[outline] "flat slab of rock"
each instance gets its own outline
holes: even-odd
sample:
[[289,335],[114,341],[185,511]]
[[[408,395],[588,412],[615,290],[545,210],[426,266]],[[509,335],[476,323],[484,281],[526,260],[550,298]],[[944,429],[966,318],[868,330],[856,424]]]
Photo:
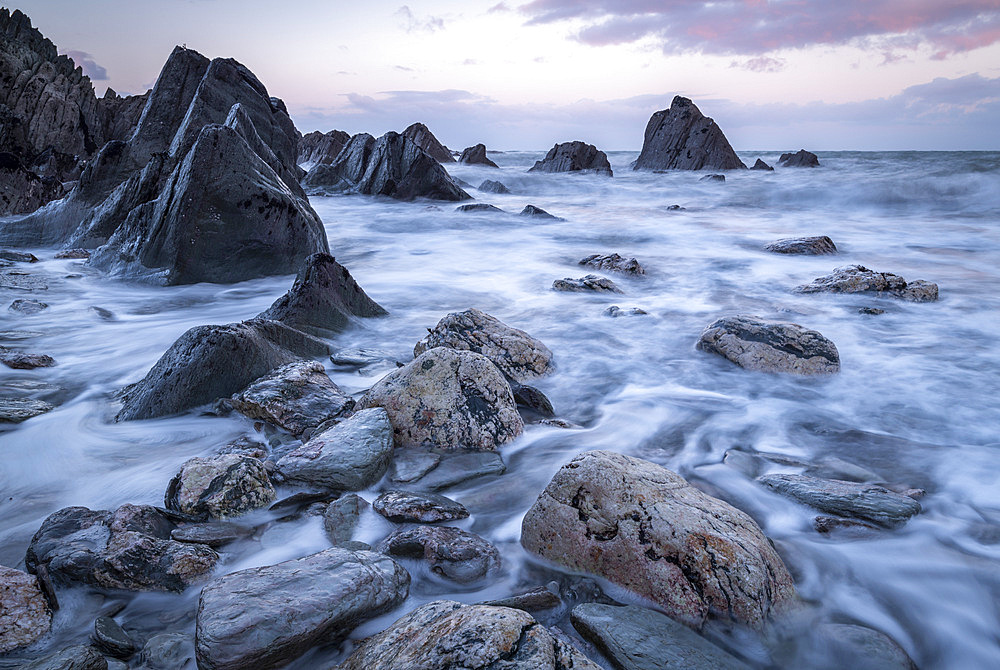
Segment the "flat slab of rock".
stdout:
[[322,364],[314,361],[296,361],[280,367],[255,381],[242,391],[231,398],[230,403],[235,409],[249,418],[267,421],[286,430],[297,437],[328,420],[342,417],[353,409],[354,401],[329,379]]
[[536,162],[528,171],[533,172],[571,172],[584,171],[593,172],[600,175],[614,176],[606,154],[595,146],[579,141],[555,144],[542,160]]
[[690,170],[713,169],[717,170],[742,169],[746,167],[737,155],[719,127],[713,119],[704,116],[690,99],[677,95],[673,100],[669,109],[654,113],[646,126],[642,150],[634,165],[635,170],[672,170],[677,169]]
[[820,167],[817,155],[803,149],[800,149],[798,152],[781,154],[778,161],[778,165],[782,167]]
[[425,124],[417,122],[412,124],[403,131],[402,135],[412,141],[436,160],[441,163],[454,163],[455,159],[447,147],[441,144]]
[[487,157],[487,150],[485,145],[481,143],[464,149],[459,157],[458,162],[463,164],[480,165],[496,168],[499,168],[494,162]]
[[521,544],[531,553],[575,571],[597,575],[653,601],[675,620],[698,629],[709,615],[732,620],[760,630],[771,613],[782,608],[794,598],[793,582],[780,558],[755,522],[745,513],[690,486],[681,476],[652,463],[605,450],[583,453],[561,468],[526,515],[522,524]]
[[791,238],[781,239],[765,245],[764,249],[769,252],[785,254],[816,255],[833,254],[837,253],[837,249],[833,241],[827,236],[815,236],[813,237]]
[[459,583],[473,582],[499,570],[501,563],[500,554],[496,547],[478,535],[457,528],[444,526],[417,526],[396,530],[378,544],[378,551],[394,556],[424,560],[432,572]]
[[705,328],[697,344],[698,349],[719,355],[749,370],[809,375],[838,373],[840,369],[839,353],[834,343],[815,331],[806,329],[796,324],[766,321],[752,316],[741,315],[719,319]]
[[207,458],[194,458],[187,461],[168,484],[164,501],[165,507],[191,516],[221,519],[239,515],[251,510],[266,506],[275,500],[276,494],[263,463],[257,459],[236,454],[225,454]]
[[109,664],[105,658],[95,647],[87,645],[75,645],[45,657],[21,666],[21,670],[108,670]]
[[897,528],[921,511],[921,505],[915,500],[877,485],[790,474],[775,474],[759,477],[758,482],[785,496],[812,507],[831,514],[869,521],[885,528]]
[[566,278],[553,281],[553,289],[558,291],[575,292],[624,293],[621,289],[610,280],[606,278],[591,274],[589,274],[581,278],[576,279],[570,278]]
[[510,608],[485,605],[465,605],[452,601],[442,600],[426,604],[403,616],[385,630],[365,640],[338,669],[341,670],[369,670],[376,668],[387,670],[445,670],[461,668],[465,670],[497,670],[501,668],[541,670],[597,670],[601,669],[575,648],[555,636],[526,612]]
[[493,452],[450,451],[438,452],[413,449],[402,449],[396,451],[390,473],[390,480],[416,490],[434,491],[442,490],[479,477],[504,474],[506,467],[499,453]]
[[248,536],[252,533],[252,529],[229,522],[207,522],[187,524],[171,531],[171,539],[181,542],[202,544],[215,548],[225,545]]
[[523,331],[509,326],[498,319],[475,308],[471,308],[462,312],[449,313],[413,348],[415,357],[434,347],[446,347],[458,350],[467,350],[484,355],[505,374],[516,381],[524,381],[549,374],[553,370],[552,353],[542,342]]
[[55,361],[52,357],[47,355],[14,351],[6,351],[0,346],[0,362],[12,369],[33,369],[41,367],[51,367],[55,365]]
[[106,616],[101,616],[96,619],[94,627],[93,640],[95,644],[101,651],[117,658],[127,658],[133,655],[137,650],[136,644],[126,632],[113,618]]
[[444,496],[431,493],[421,493],[405,491],[389,491],[380,495],[373,503],[374,510],[394,523],[433,523],[463,519],[469,517],[469,511],[460,503]]
[[563,604],[562,600],[556,592],[546,587],[538,587],[529,591],[512,595],[501,599],[485,602],[480,604],[502,607],[508,607],[529,612],[543,611],[559,607]]
[[491,180],[485,180],[477,187],[480,191],[497,194],[508,194],[511,192],[508,187],[499,181]]
[[368,502],[356,494],[351,493],[342,496],[336,500],[329,503],[324,510],[323,519],[324,530],[331,543],[335,546],[351,541],[361,515],[370,506]]
[[26,420],[53,410],[55,406],[43,401],[29,398],[22,398],[0,397],[0,423],[20,423]]
[[389,557],[378,553],[332,548],[309,556],[269,566],[247,569],[228,574],[207,585],[200,596],[196,625],[196,647],[199,667],[221,670],[268,669],[284,666],[315,645],[333,643],[344,637],[361,622],[384,613],[399,605],[408,595],[410,577],[404,569]]
[[0,566],[0,654],[32,644],[48,633],[51,627],[52,615],[36,579],[33,575],[11,568]]
[[594,254],[581,259],[578,264],[602,270],[618,272],[623,274],[637,276],[645,274],[645,270],[639,262],[634,258],[627,258],[617,253],[609,254]]
[[278,469],[286,479],[333,491],[354,491],[364,489],[378,481],[388,468],[393,448],[393,430],[388,413],[381,406],[361,410],[339,423],[315,435],[302,445],[279,459],[277,463]]
[[437,347],[426,351],[409,364],[386,375],[369,390],[358,403],[358,409],[382,407],[386,410],[393,428],[395,447],[423,446],[456,449],[493,450],[522,434],[523,426],[509,384],[493,363],[483,355],[468,351]]
[[938,299],[938,285],[922,280],[907,281],[896,274],[874,271],[858,264],[837,268],[831,274],[815,279],[808,284],[797,287],[796,291],[802,293],[828,292],[835,293],[868,293],[893,297],[915,302],[930,302]]
[[505,213],[503,210],[493,205],[485,203],[472,203],[474,204],[460,205],[454,211],[466,213]]
[[633,606],[618,607],[596,603],[585,603],[574,607],[571,616],[572,623],[581,636],[595,644],[611,661],[614,667],[626,670],[660,670],[665,669],[688,670],[750,670],[750,666],[715,645],[683,625],[654,610]]
[[53,258],[60,259],[69,259],[86,260],[91,256],[92,250],[76,248],[74,249],[68,249],[56,252]]

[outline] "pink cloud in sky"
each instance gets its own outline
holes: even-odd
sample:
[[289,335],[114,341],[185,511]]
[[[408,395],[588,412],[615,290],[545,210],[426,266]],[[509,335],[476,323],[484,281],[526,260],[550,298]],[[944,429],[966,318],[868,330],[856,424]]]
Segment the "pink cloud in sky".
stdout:
[[875,45],[883,39],[894,42],[902,35],[910,36],[910,44],[928,43],[940,58],[1000,42],[1000,0],[724,0],[702,1],[680,0],[533,0],[517,8],[528,17],[528,24],[552,23],[573,19],[583,20],[584,24],[576,36],[583,43],[594,45],[623,44],[649,37],[659,40],[665,53],[691,51],[722,54],[756,55],[784,48],[801,48],[817,45],[837,45],[861,41],[867,45]]

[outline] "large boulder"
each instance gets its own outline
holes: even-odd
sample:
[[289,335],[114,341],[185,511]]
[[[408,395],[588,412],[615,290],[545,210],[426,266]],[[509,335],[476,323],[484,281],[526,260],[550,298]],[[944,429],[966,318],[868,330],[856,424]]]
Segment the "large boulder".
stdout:
[[0,654],[32,644],[50,631],[52,615],[35,577],[19,570],[0,566]]
[[669,109],[654,113],[647,124],[642,150],[634,165],[635,170],[661,170],[676,169],[693,170],[710,169],[714,170],[745,169],[745,165],[739,158],[720,128],[713,119],[704,116],[690,99],[676,95]]
[[400,604],[407,597],[410,580],[409,573],[390,558],[379,553],[331,548],[319,553],[273,565],[237,571],[215,580],[202,590],[196,621],[196,647],[199,667],[217,670],[265,670],[284,666],[315,645],[336,643],[361,622],[386,612]]
[[415,143],[399,133],[389,132],[377,139],[367,134],[355,135],[331,165],[316,165],[305,177],[303,185],[310,194],[353,192],[369,195],[380,195],[406,201],[422,197],[439,200],[459,201],[471,198],[449,175],[437,161]]
[[517,411],[512,391],[503,375],[490,360],[483,355],[468,351],[439,347],[426,351],[409,364],[386,375],[367,392],[358,403],[357,408],[384,407],[392,424],[395,444],[399,448],[420,446],[491,451],[519,436],[523,430],[523,423]]
[[588,171],[607,176],[614,176],[606,154],[595,146],[579,141],[555,144],[542,160],[536,162],[529,172],[565,172]]
[[176,525],[157,509],[149,506],[125,505],[114,511],[92,510],[82,507],[68,507],[49,515],[32,538],[25,557],[25,565],[30,572],[35,572],[43,565],[57,582],[80,582],[103,588],[136,591],[180,591],[206,577],[218,561],[218,554],[206,545],[177,542],[170,538]]
[[550,632],[526,612],[512,608],[483,605],[464,605],[455,601],[439,600],[420,606],[399,619],[385,630],[367,639],[339,666],[339,670],[409,670],[418,668],[422,670],[493,670],[521,668],[535,670],[600,670],[598,666],[572,646]]
[[595,451],[583,453],[561,468],[523,519],[521,542],[528,552],[577,572],[593,573],[652,601],[672,618],[698,629],[710,615],[760,629],[771,613],[784,607],[794,596],[793,580],[761,529],[747,514],[690,486],[682,477],[653,463],[608,451]]
[[318,131],[305,134],[298,143],[297,164],[312,166],[319,164],[331,164],[336,158],[349,141],[351,136],[346,132],[338,130],[332,130],[324,134]]
[[329,346],[313,337],[275,321],[255,319],[241,323],[200,326],[188,330],[165,352],[143,379],[125,388],[121,393],[122,407],[116,417],[117,421],[152,418],[174,414],[230,396],[244,389],[250,384],[275,369],[303,358],[329,354]]
[[799,152],[791,153],[784,153],[780,155],[778,163],[779,167],[820,167],[817,155],[800,148]]
[[485,145],[481,143],[473,146],[465,148],[462,152],[458,160],[459,163],[471,165],[482,165],[490,167],[499,168],[496,164],[487,157],[487,150]]
[[447,347],[452,349],[472,351],[486,356],[503,373],[516,381],[524,381],[548,374],[553,370],[552,352],[540,341],[521,330],[511,327],[492,316],[473,307],[462,312],[449,313],[414,347],[414,357],[419,356],[428,350],[437,347]]
[[705,328],[697,344],[698,349],[719,355],[749,370],[788,373],[807,375],[837,373],[840,369],[839,353],[834,343],[818,332],[806,329],[796,324],[765,321],[754,316],[739,315],[719,319]]
[[757,478],[760,483],[780,494],[827,513],[874,523],[885,528],[898,528],[921,511],[921,505],[914,499],[878,485],[822,478],[796,474],[771,474]]
[[892,273],[873,271],[859,264],[837,268],[830,274],[815,279],[810,283],[796,288],[796,292],[805,293],[827,292],[834,293],[865,293],[898,298],[915,302],[930,302],[938,299],[938,285],[924,280],[907,281],[903,278]]
[[318,253],[308,257],[301,268],[291,289],[260,314],[259,318],[280,321],[294,328],[321,336],[326,336],[343,330],[350,322],[351,317],[375,317],[387,314],[385,310],[367,295],[352,277],[349,271],[328,254]]
[[454,163],[455,159],[448,148],[441,144],[425,124],[417,122],[406,128],[401,134],[413,142],[440,163]]
[[235,454],[224,454],[208,458],[195,457],[185,462],[178,473],[169,482],[164,499],[165,507],[192,516],[219,519],[235,516],[267,505],[275,500],[276,494],[263,463],[257,459]]

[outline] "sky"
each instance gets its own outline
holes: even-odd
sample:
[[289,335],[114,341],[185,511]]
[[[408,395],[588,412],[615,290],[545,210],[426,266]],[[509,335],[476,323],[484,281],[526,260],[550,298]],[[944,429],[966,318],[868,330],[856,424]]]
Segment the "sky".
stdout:
[[273,95],[283,99],[300,132],[340,130],[378,135],[422,120],[445,145],[458,150],[482,141],[491,149],[544,150],[560,141],[583,140],[605,150],[639,150],[649,115],[668,106],[675,94],[692,98],[704,114],[714,118],[737,150],[1000,150],[1000,0],[406,0],[333,1],[329,0],[29,0],[7,6],[23,10],[37,27],[90,75],[99,95],[109,86],[121,93],[141,93],[151,86],[173,46],[181,43],[210,57],[233,57],[251,69]]

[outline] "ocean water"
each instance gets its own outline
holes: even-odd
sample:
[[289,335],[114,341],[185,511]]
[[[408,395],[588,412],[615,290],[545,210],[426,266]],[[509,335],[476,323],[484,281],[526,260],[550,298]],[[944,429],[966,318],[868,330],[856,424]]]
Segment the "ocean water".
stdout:
[[[334,340],[334,347],[377,349],[402,362],[411,359],[413,345],[446,313],[476,307],[543,340],[554,353],[558,370],[537,383],[573,430],[529,424],[523,436],[501,449],[508,472],[443,492],[469,506],[473,516],[458,524],[493,541],[501,551],[505,567],[495,580],[465,588],[438,581],[411,562],[415,580],[405,607],[358,628],[353,638],[372,633],[415,606],[441,597],[476,603],[545,582],[518,543],[521,518],[556,470],[580,451],[608,449],[656,461],[751,514],[774,541],[808,606],[778,654],[772,641],[728,640],[749,662],[809,668],[821,652],[807,632],[817,622],[858,623],[886,632],[924,668],[1000,668],[1000,153],[819,153],[822,168],[727,173],[725,183],[699,182],[704,173],[632,173],[635,151],[610,154],[616,177],[525,172],[543,152],[490,153],[501,169],[451,165],[447,170],[474,186],[489,178],[506,183],[512,194],[469,193],[508,214],[459,213],[453,203],[403,202],[360,196],[318,197],[311,202],[325,223],[332,251],[390,316],[358,322]],[[42,262],[18,268],[39,276],[48,288],[27,293],[0,288],[5,304],[18,297],[39,298],[51,307],[31,317],[0,310],[0,332],[0,345],[51,354],[59,365],[32,371],[0,369],[0,395],[37,397],[58,404],[57,410],[0,433],[0,564],[19,567],[31,536],[47,515],[69,504],[109,509],[125,503],[161,504],[167,482],[187,458],[211,454],[241,434],[261,439],[248,419],[198,415],[115,424],[112,393],[142,376],[179,335],[192,326],[249,319],[289,288],[291,275],[220,286],[155,287],[108,279],[77,261],[52,259],[53,250],[35,249]],[[816,512],[769,492],[724,458],[728,450],[782,455],[785,463],[759,460],[760,472],[800,472],[788,459],[812,464],[831,456],[873,471],[887,484],[924,489],[923,512],[900,529],[870,534],[818,534],[811,525]],[[833,377],[806,378],[750,372],[694,348],[700,332],[718,317],[744,313],[796,323],[827,335],[838,346],[843,370]],[[940,301],[920,304],[862,295],[796,294],[791,289],[849,263],[938,283]],[[278,524],[224,556],[221,572],[303,556],[328,546],[318,517]],[[167,630],[192,631],[198,588],[183,594],[132,597],[119,618],[140,637]],[[636,257],[648,270],[643,278],[608,275],[626,292],[622,295],[553,292],[552,280],[588,274],[576,261],[606,251]],[[102,598],[73,589],[64,591],[50,648],[86,639]],[[841,250],[837,256],[781,256],[761,250],[770,240],[805,235],[829,235]],[[359,395],[392,366],[356,372],[326,364],[333,381]],[[389,524],[370,514],[356,537],[373,543],[389,532]],[[291,667],[322,667],[343,652],[336,647],[315,651]],[[647,316],[608,318],[601,313],[610,305],[647,310]],[[565,219],[556,221],[515,216],[528,203]],[[777,152],[740,152],[745,162],[776,162]],[[885,309],[880,316],[861,315],[863,306]],[[114,318],[102,319],[91,307],[110,309]]]

